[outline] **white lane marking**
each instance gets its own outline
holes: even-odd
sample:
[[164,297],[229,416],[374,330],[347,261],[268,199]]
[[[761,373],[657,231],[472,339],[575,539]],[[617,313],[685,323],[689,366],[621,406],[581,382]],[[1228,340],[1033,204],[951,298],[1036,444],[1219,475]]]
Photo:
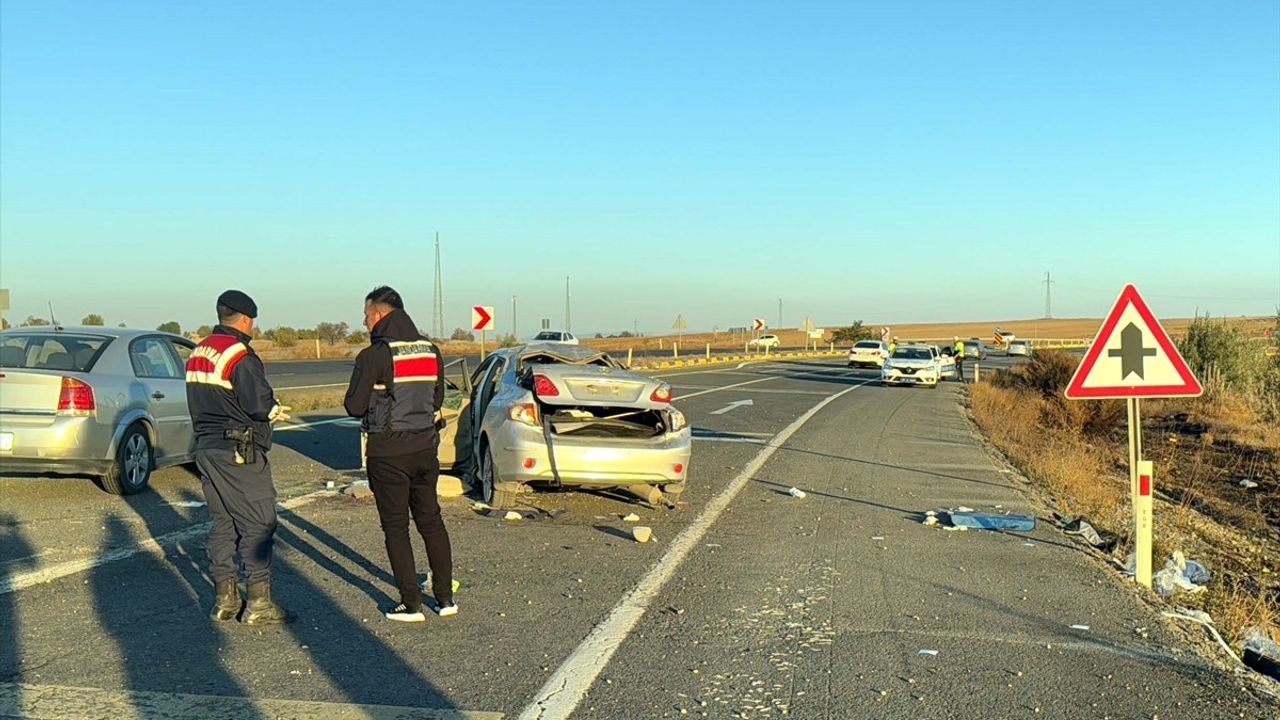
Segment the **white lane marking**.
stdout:
[[728,413],[737,408],[754,406],[754,402],[751,398],[745,400],[735,401],[718,410],[708,413],[711,415],[723,415]]
[[275,387],[273,389],[278,391],[287,390],[295,390],[314,389],[334,387],[347,387],[349,383],[333,383],[329,384],[323,384],[299,386]]
[[[805,376],[801,375],[771,374],[769,376],[701,391],[675,397],[676,401],[683,400],[708,394],[742,387],[763,382],[785,379],[810,379],[814,378],[824,380],[840,376],[848,376],[848,373],[837,369],[841,375],[826,374]],[[872,380],[864,380],[864,385]]]
[[[745,393],[779,394],[796,395],[803,395],[828,396],[828,392],[817,390],[802,390],[780,389],[758,388],[747,388],[739,391]],[[719,389],[712,386],[699,386],[675,384],[671,386],[677,390],[683,389],[692,390],[706,390]]]
[[360,427],[361,421],[356,418],[343,417],[293,424],[283,425],[273,428],[273,431],[278,432],[302,429],[310,427],[333,424],[339,424],[352,427]]
[[548,680],[519,716],[519,720],[563,720],[569,718],[608,664],[611,658],[643,616],[654,598],[730,503],[782,445],[821,410],[831,403],[866,383],[861,383],[840,391],[819,402],[777,434],[723,490],[709,502],[700,515],[671,544],[668,549],[643,578],[590,633]]
[[766,443],[764,439],[745,437],[717,436],[695,436],[691,439],[697,441],[748,444],[762,445]]
[[[131,557],[143,552],[162,553],[165,547],[206,535],[211,527],[210,521],[199,524],[139,542],[135,545],[112,549],[92,557],[62,562],[47,567],[13,575],[0,581],[0,595],[6,594],[82,572],[106,564]],[[334,490],[321,490],[287,500],[277,505],[285,509],[294,509],[321,497],[336,495]]]
[[289,718],[296,720],[501,720],[503,713],[459,710],[444,708],[424,708],[320,702],[316,701],[264,699],[145,691],[114,691],[92,688],[45,685],[2,683],[0,687],[0,716],[38,718],[45,720],[129,720],[136,718],[200,718],[204,720],[237,720],[248,717]]

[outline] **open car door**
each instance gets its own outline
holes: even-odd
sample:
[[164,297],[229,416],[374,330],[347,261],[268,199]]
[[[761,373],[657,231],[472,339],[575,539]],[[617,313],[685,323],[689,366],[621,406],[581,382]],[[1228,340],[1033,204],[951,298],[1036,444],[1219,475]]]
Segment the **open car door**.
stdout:
[[469,414],[472,390],[472,383],[466,359],[460,358],[445,365],[442,379],[445,384],[445,398],[441,413],[445,421],[445,428],[441,431],[438,455],[441,468],[453,468],[454,474],[468,469],[470,460],[470,444],[471,428]]

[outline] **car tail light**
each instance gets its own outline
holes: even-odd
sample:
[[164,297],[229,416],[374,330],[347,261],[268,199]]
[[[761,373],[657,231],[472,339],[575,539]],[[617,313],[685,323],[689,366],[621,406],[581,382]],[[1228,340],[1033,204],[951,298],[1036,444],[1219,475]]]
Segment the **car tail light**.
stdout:
[[560,394],[554,382],[544,375],[534,375],[534,394],[540,397],[556,397]]
[[654,390],[650,397],[650,401],[662,403],[670,403],[673,399],[671,387],[670,385],[664,383]]
[[63,377],[57,411],[61,415],[85,416],[93,414],[96,410],[96,404],[94,394],[91,386],[77,379],[69,377]]
[[538,426],[539,423],[536,404],[531,403],[518,403],[510,406],[508,412],[509,419],[532,426]]
[[682,463],[675,463],[673,469],[675,474],[682,474],[684,471],[684,467]]

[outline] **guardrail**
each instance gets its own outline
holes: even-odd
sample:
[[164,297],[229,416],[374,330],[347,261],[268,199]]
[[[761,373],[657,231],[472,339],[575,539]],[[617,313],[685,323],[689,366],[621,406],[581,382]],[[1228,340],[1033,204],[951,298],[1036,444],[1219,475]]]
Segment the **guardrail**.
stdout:
[[647,370],[684,368],[748,362],[776,361],[794,359],[820,359],[847,356],[847,351],[841,350],[804,351],[785,351],[752,353],[717,354],[660,360],[656,358],[638,358],[636,363],[630,366],[632,369]]

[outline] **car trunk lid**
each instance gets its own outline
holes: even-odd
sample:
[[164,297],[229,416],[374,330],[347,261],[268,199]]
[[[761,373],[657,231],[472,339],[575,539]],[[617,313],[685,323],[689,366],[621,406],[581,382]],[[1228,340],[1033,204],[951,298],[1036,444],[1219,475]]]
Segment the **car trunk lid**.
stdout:
[[8,368],[0,368],[0,414],[8,416],[31,417],[53,417],[57,414],[63,381],[63,374],[28,370],[15,370]]

